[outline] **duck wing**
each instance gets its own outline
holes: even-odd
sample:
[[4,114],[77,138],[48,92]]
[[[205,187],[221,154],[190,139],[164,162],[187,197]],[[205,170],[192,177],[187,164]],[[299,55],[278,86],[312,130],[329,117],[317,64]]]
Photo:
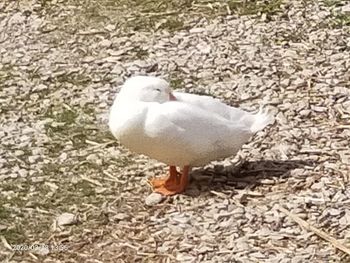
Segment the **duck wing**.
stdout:
[[245,126],[250,128],[252,133],[254,133],[265,128],[269,124],[274,123],[274,118],[269,114],[261,108],[258,113],[254,114],[235,107],[232,107],[212,97],[208,96],[177,92],[174,92],[174,95],[178,101],[198,107],[202,109],[219,115],[224,118],[233,122],[238,122]]
[[166,163],[168,163],[173,159],[173,165],[180,165],[178,160],[183,159],[187,159],[187,163],[180,163],[183,165],[201,165],[217,159],[226,157],[235,154],[244,143],[249,139],[252,134],[251,130],[245,125],[238,122],[233,122],[210,110],[206,110],[196,105],[179,101],[173,101],[154,105],[148,109],[148,111],[144,126],[146,137],[152,138],[152,153],[145,153],[158,160],[167,159]]

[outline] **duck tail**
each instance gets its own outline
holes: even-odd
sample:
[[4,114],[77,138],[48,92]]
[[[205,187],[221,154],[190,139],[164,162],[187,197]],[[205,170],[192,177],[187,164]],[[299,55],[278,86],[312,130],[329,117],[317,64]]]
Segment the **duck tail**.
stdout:
[[253,116],[254,120],[254,121],[250,129],[252,133],[255,133],[265,128],[267,125],[271,124],[275,121],[273,116],[269,114],[268,114],[267,110],[263,110],[261,106],[258,113],[257,113]]

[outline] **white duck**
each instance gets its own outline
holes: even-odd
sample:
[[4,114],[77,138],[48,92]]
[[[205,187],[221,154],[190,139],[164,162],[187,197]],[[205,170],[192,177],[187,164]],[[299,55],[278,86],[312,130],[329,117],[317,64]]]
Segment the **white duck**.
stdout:
[[[138,76],[128,79],[123,85],[112,106],[109,119],[110,130],[119,142],[134,152],[147,155],[170,166],[170,175],[165,178],[154,178],[150,182],[156,192],[166,195],[171,195],[183,192],[187,186],[190,167],[204,165],[214,160],[227,157],[236,154],[242,145],[256,132],[273,122],[273,117],[260,111],[255,115],[237,108],[231,107],[211,97],[177,92],[172,92],[167,82],[161,78],[146,76]],[[182,167],[182,173],[177,172],[176,166]]]

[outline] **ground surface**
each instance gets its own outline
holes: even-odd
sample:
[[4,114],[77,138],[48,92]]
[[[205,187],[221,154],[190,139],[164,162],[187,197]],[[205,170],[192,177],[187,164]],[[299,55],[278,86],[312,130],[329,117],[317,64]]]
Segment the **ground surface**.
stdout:
[[[281,206],[350,247],[350,185],[349,181],[350,99],[350,6],[348,1],[236,1],[140,1],[25,0],[19,1],[1,1],[0,6],[0,234],[0,262],[299,262],[349,262],[349,256],[334,248],[333,244],[302,228],[282,211]],[[151,192],[146,179],[167,172],[161,163],[130,153],[113,140],[106,125],[106,115],[119,86],[128,76],[141,73],[162,76],[171,82],[173,88],[195,93],[206,93],[248,110],[255,110],[263,104],[276,116],[276,123],[255,136],[236,157],[212,164],[193,172],[191,186],[185,194],[172,197],[152,206],[146,206],[145,199]],[[39,244],[35,250],[21,246]],[[52,246],[50,251],[44,245]]]

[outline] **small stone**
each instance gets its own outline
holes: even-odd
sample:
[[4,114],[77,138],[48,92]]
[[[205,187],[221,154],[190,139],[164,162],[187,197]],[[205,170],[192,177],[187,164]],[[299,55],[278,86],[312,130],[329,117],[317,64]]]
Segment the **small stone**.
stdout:
[[201,33],[205,31],[205,28],[192,28],[192,30],[191,28],[189,32],[192,33]]
[[14,153],[15,156],[23,156],[25,154],[24,151],[20,150],[16,150]]
[[23,177],[27,177],[28,173],[29,172],[25,169],[20,169],[18,172],[18,174],[21,176],[19,177],[25,178]]
[[38,86],[34,87],[33,91],[42,91],[48,89],[48,86],[47,86],[43,84],[39,84]]
[[114,215],[113,218],[113,219],[120,220],[124,220],[130,217],[128,216],[130,215],[128,215],[124,213],[118,213]]
[[116,26],[112,24],[108,24],[110,25],[105,26],[105,29],[109,31],[114,31],[116,28]]
[[87,161],[94,162],[97,158],[96,154],[91,154],[87,156],[86,159]]
[[291,170],[290,173],[291,177],[297,177],[303,174],[304,173],[304,169],[298,168]]
[[318,106],[312,106],[312,110],[314,110],[316,112],[326,112],[327,110],[327,108],[326,107]]
[[184,216],[186,215],[179,214],[177,216],[176,214],[173,218],[173,221],[180,224],[185,224],[189,223],[190,219],[191,218]]
[[177,225],[169,225],[169,228],[171,232],[172,236],[179,236],[183,235],[184,231],[184,229]]
[[106,39],[102,40],[99,44],[100,46],[105,47],[109,47],[113,44],[112,43],[110,40]]
[[8,175],[10,176],[8,177],[13,178],[17,178],[18,177],[17,173],[12,173]]
[[294,83],[296,87],[301,87],[306,85],[306,81],[303,79],[297,78],[299,79],[296,79]]
[[290,79],[283,79],[280,83],[281,86],[284,87],[288,87],[290,84]]
[[330,210],[328,211],[331,216],[337,216],[342,212],[338,209],[330,208],[332,209],[328,209]]
[[96,58],[92,56],[88,56],[84,58],[83,61],[83,62],[88,63],[90,63],[94,61],[95,59]]
[[145,203],[147,206],[151,206],[155,205],[159,203],[163,200],[163,196],[161,194],[157,193],[153,193],[151,194],[145,199]]
[[170,247],[166,246],[163,244],[163,245],[157,248],[157,251],[160,253],[167,253],[170,249]]
[[206,43],[201,43],[197,45],[196,48],[201,52],[199,53],[205,54],[209,54],[211,51],[211,49],[210,45],[209,45]]
[[176,259],[177,260],[180,262],[194,262],[195,258],[185,254],[177,254]]
[[347,13],[350,14],[350,4],[349,4],[342,6],[341,12],[342,11],[343,13]]
[[100,187],[96,187],[95,190],[95,191],[97,194],[101,194],[105,192],[107,189],[107,188]]
[[59,226],[72,225],[77,223],[77,218],[74,214],[70,213],[64,213],[60,215],[56,218],[57,225]]
[[308,115],[312,112],[309,110],[302,110],[298,113],[302,116],[305,117],[310,116]]
[[63,152],[59,157],[59,160],[62,162],[66,161],[67,157],[68,157],[67,153]]
[[33,164],[37,162],[36,161],[41,157],[39,156],[29,156],[28,159],[29,163]]
[[347,211],[344,216],[340,218],[339,223],[340,225],[344,226],[348,226],[350,223],[350,212],[348,211]]
[[260,252],[259,251],[257,252],[250,253],[250,256],[256,258],[266,258],[266,256]]

